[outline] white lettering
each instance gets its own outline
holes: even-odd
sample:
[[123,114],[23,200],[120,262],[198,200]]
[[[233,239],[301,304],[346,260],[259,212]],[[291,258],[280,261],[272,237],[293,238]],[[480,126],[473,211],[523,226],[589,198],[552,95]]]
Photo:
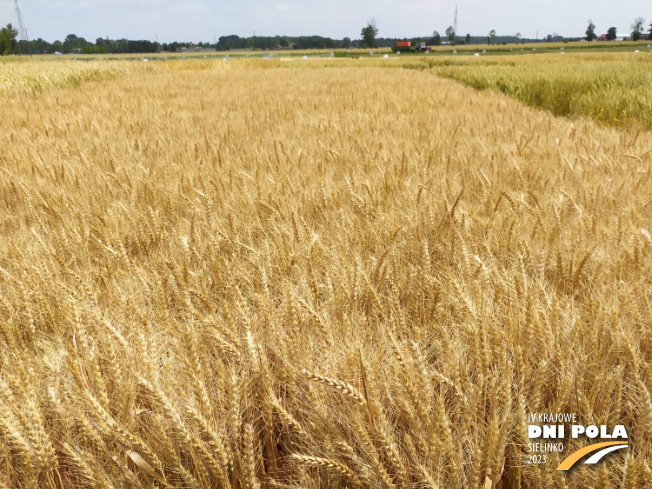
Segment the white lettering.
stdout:
[[564,448],[563,443],[528,443],[528,451],[536,453],[555,452],[562,452]]
[[599,433],[599,429],[596,426],[592,425],[587,428],[586,429],[586,433],[587,437],[591,438],[595,438]]
[[534,425],[529,425],[528,428],[528,438],[538,438],[542,435],[542,430],[540,426]]
[[571,429],[572,433],[572,438],[574,439],[578,438],[579,435],[584,433],[585,429],[582,425],[573,425]]
[[544,425],[543,428],[543,438],[556,438],[556,426],[554,425]]
[[622,425],[616,425],[612,436],[614,438],[628,438],[628,436],[624,426]]

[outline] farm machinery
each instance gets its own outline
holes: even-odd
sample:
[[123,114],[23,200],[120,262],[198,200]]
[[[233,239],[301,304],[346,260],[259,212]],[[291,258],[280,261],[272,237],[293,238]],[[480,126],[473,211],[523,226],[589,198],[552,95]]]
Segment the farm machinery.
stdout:
[[422,52],[428,50],[428,48],[425,42],[415,42],[414,44],[410,41],[397,41],[395,46],[391,48],[393,52]]

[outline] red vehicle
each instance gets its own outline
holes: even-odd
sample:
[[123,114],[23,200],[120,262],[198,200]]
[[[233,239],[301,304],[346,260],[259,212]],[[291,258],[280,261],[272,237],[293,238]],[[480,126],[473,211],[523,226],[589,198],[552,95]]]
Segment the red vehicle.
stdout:
[[411,41],[397,41],[395,46],[391,49],[395,52],[400,51],[405,52],[426,51],[427,47],[425,42],[418,42],[413,45]]

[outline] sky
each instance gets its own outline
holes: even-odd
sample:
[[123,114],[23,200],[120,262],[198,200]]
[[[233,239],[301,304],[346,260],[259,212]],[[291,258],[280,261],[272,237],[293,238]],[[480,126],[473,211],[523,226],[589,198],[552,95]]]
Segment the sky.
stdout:
[[[373,18],[379,30],[379,37],[408,37],[431,36],[434,29],[442,33],[454,22],[455,3],[442,1],[334,0],[317,2],[305,0],[254,0],[226,1],[194,0],[185,2],[164,0],[18,0],[29,38],[42,38],[48,41],[61,40],[72,33],[93,42],[99,37],[157,40],[161,42],[181,41],[212,42],[220,36],[234,34],[245,37],[255,34],[262,36],[285,35],[318,35],[339,39],[347,36],[353,39],[360,39],[360,30]],[[597,34],[605,33],[609,27],[616,26],[619,34],[627,34],[635,17],[646,18],[646,32],[652,19],[652,5],[640,0],[539,0],[535,2],[524,0],[458,0],[458,35],[484,36],[493,28],[498,35],[513,35],[518,32],[530,39],[556,33],[567,37],[584,35],[588,19],[593,19]],[[0,25],[17,24],[13,0],[0,0]]]

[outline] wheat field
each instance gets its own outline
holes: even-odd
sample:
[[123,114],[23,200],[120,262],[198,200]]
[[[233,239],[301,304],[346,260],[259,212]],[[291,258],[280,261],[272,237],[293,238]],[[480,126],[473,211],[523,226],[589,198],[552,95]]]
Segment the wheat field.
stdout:
[[592,53],[569,53],[559,52],[553,55],[509,56],[498,56],[469,59],[436,58],[421,61],[427,66],[433,66],[437,74],[451,78],[478,89],[491,88],[509,95],[531,106],[547,109],[560,116],[581,116],[590,117],[609,125],[643,128],[647,130],[652,129],[652,56],[647,53],[620,53],[616,54]]
[[[0,488],[130,487],[319,488],[643,488],[652,486],[652,177],[651,133],[603,127],[590,120],[560,118],[490,91],[479,92],[426,71],[379,67],[286,65],[244,60],[240,62],[188,62],[184,65],[132,64],[67,88],[65,80],[38,91],[21,91],[0,102]],[[631,448],[596,467],[582,465],[567,473],[555,471],[559,457],[544,465],[527,464],[527,414],[539,412],[573,412],[586,424],[626,425]],[[582,445],[569,439],[568,452]]]

